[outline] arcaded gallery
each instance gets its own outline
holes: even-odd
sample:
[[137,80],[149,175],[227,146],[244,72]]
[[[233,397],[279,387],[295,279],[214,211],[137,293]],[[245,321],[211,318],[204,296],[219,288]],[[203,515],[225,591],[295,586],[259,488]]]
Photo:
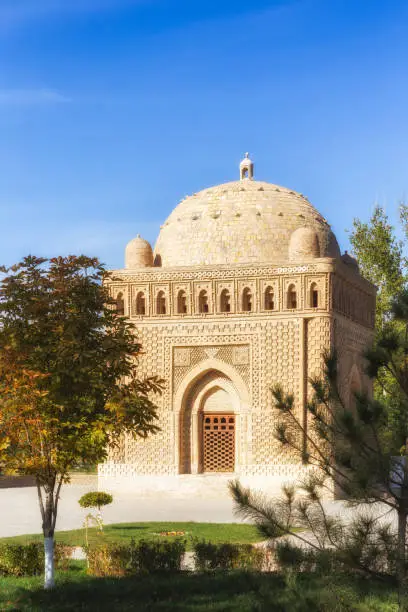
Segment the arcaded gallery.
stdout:
[[99,477],[104,486],[132,489],[193,490],[225,481],[233,476],[267,489],[299,475],[303,468],[274,438],[275,415],[272,403],[271,387],[278,382],[294,394],[299,417],[306,420],[305,404],[309,391],[308,379],[321,371],[323,348],[335,346],[339,353],[341,390],[346,399],[365,382],[361,353],[374,334],[375,288],[360,276],[356,261],[346,253],[342,255],[329,224],[304,195],[287,188],[254,179],[254,163],[247,154],[236,170],[238,180],[204,189],[185,198],[176,206],[162,226],[154,248],[139,235],[126,246],[124,268],[116,271],[109,287],[119,311],[134,321],[143,350],[139,365],[141,375],[160,375],[166,382],[163,396],[158,399],[161,432],[143,441],[124,437],[110,453],[107,461],[99,467]]

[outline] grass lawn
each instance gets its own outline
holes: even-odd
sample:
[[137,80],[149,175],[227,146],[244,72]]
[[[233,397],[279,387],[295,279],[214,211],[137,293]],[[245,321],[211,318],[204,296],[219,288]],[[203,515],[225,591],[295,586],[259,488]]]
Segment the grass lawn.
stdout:
[[245,573],[186,574],[143,576],[114,579],[91,578],[86,575],[83,564],[76,562],[72,569],[57,575],[57,587],[51,594],[42,591],[42,578],[1,578],[0,599],[0,610],[5,611],[41,612],[46,611],[79,611],[196,612],[354,612],[396,612],[398,608],[395,587],[370,580],[358,579],[354,576],[319,577],[307,575],[285,579],[280,575]]
[[[191,544],[192,538],[205,539],[213,542],[248,543],[258,542],[262,539],[253,525],[233,523],[206,523],[184,522],[143,522],[139,523],[125,523],[105,525],[103,535],[94,528],[89,529],[88,535],[90,544],[110,542],[119,543],[128,543],[132,538],[136,540],[162,538],[171,541],[175,536],[160,536],[160,532],[184,532],[182,538],[187,540],[187,549],[191,551]],[[56,541],[67,545],[80,546],[85,545],[85,533],[83,528],[78,530],[56,532]],[[24,535],[10,538],[1,538],[0,543],[26,543],[34,541],[42,541],[42,535]]]

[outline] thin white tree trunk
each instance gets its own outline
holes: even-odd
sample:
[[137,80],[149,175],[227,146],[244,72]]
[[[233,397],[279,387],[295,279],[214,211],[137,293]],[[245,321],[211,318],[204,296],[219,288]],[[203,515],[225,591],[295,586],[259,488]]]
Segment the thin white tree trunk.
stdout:
[[45,565],[44,586],[45,589],[50,589],[54,588],[55,584],[54,573],[54,537],[45,537],[44,540]]

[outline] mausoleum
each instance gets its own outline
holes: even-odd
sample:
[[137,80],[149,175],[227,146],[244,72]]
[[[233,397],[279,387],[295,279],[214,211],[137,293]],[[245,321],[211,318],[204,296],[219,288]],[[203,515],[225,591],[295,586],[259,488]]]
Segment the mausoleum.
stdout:
[[270,490],[281,482],[298,476],[304,468],[274,438],[275,415],[272,406],[271,387],[278,382],[294,394],[299,417],[306,420],[305,402],[310,391],[308,379],[320,371],[322,350],[335,345],[339,353],[341,389],[347,399],[362,385],[364,375],[361,352],[374,335],[375,288],[360,275],[356,261],[346,253],[342,255],[329,223],[300,192],[254,179],[254,165],[247,155],[239,167],[239,179],[202,190],[182,199],[161,227],[154,250],[146,240],[137,235],[126,247],[124,268],[116,271],[109,288],[116,301],[118,312],[127,315],[136,325],[143,350],[139,365],[141,375],[158,375],[166,380],[164,395],[158,399],[161,431],[145,440],[124,437],[99,470],[100,486],[138,491],[156,489],[205,491],[205,482],[214,487],[232,477]]

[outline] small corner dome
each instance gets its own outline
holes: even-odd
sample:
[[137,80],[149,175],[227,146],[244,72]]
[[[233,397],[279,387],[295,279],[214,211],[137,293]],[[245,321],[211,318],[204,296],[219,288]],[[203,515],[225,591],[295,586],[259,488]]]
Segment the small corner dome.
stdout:
[[125,251],[125,268],[130,269],[153,266],[153,252],[150,243],[138,234],[138,235],[127,244]]
[[299,227],[291,234],[289,245],[289,260],[294,261],[301,260],[305,258],[316,258],[320,257],[320,249],[318,237],[316,232],[313,228],[305,227]]
[[342,262],[348,266],[349,267],[353,269],[358,273],[359,273],[359,266],[357,260],[353,257],[346,251],[345,252],[341,257]]

